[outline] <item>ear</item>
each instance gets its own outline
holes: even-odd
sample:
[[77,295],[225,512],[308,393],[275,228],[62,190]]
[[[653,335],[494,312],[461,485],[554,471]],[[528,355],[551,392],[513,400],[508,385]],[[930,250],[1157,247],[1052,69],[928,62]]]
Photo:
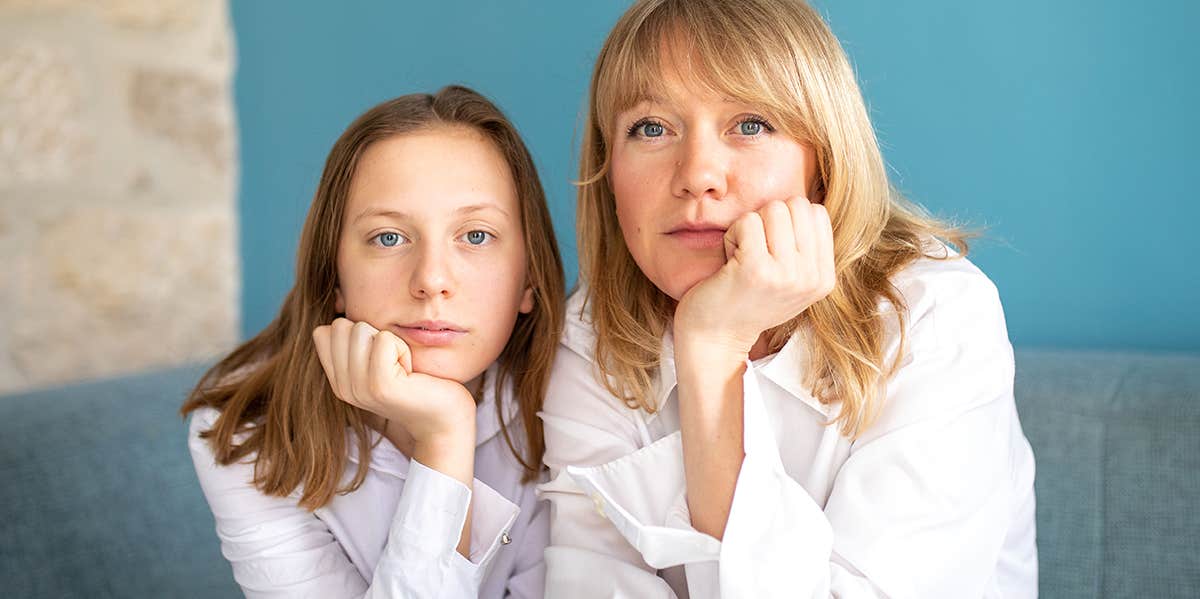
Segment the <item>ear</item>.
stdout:
[[335,287],[335,313],[345,315],[345,301],[342,292],[340,291],[340,287]]
[[534,298],[532,286],[528,286],[524,290],[519,308],[519,312],[525,314],[531,313],[534,307]]

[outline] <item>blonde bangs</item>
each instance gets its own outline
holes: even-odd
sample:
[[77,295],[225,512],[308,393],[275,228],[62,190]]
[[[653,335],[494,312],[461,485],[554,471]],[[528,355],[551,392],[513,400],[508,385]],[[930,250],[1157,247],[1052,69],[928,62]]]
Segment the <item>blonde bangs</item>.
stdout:
[[[786,42],[797,37],[784,22],[756,6],[743,6],[718,0],[694,0],[690,2],[650,2],[633,9],[617,24],[600,60],[605,65],[595,78],[593,115],[607,146],[613,137],[617,115],[646,100],[663,95],[663,74],[669,70],[687,78],[688,83],[710,94],[758,107],[786,134],[806,143],[814,143],[816,135],[809,125],[816,120],[805,92],[813,76],[803,59],[807,52]],[[785,2],[777,6],[794,10],[803,6]]]

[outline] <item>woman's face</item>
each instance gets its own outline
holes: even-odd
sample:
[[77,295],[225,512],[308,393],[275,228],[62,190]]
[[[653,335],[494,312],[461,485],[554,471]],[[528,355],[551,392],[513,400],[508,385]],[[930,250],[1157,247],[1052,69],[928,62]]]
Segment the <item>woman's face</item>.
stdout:
[[526,282],[526,255],[517,194],[508,165],[497,147],[475,130],[445,127],[392,137],[372,144],[362,155],[347,199],[337,258],[339,311],[352,321],[365,321],[380,330],[391,330],[411,346],[414,371],[464,382],[474,379],[498,357],[508,341],[518,314],[533,310],[532,293]]
[[715,96],[671,69],[664,69],[659,94],[617,115],[612,144],[609,181],[615,196],[616,212],[627,247],[642,272],[663,292],[678,301],[695,284],[715,273],[725,262],[723,238],[726,229],[742,214],[756,210],[768,202],[807,195],[815,174],[815,156],[812,149],[776,130],[761,108]]

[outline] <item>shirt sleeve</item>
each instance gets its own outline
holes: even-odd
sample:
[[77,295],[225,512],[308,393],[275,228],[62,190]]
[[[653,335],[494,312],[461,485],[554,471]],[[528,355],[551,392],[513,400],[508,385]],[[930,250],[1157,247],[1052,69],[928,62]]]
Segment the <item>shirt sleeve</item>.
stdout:
[[[546,445],[545,462],[549,469],[550,481],[540,487],[541,494],[550,504],[550,545],[545,549],[546,599],[568,597],[580,599],[630,597],[650,599],[674,599],[675,594],[653,565],[646,562],[641,553],[606,516],[608,505],[598,491],[581,486],[578,479],[567,472],[568,467],[608,464],[639,452],[639,440],[632,410],[615,402],[595,380],[591,363],[586,357],[560,346],[542,412]],[[657,491],[661,486],[639,486],[639,481],[630,478],[627,485],[616,485],[611,490],[636,503],[638,490],[645,491],[646,503],[662,503]],[[660,476],[682,478],[682,471],[664,470]]]
[[[518,507],[478,480],[473,481],[473,492],[461,483],[413,460],[389,531],[388,542],[368,585],[326,525],[316,515],[298,506],[294,497],[273,497],[262,494],[253,485],[253,463],[239,463],[223,466],[216,464],[208,441],[200,438],[198,432],[210,428],[217,412],[211,410],[194,414],[188,443],[203,492],[213,512],[223,555],[231,564],[235,580],[248,598],[310,597],[315,598],[449,597],[474,599],[505,533],[517,518]],[[470,560],[455,550],[469,506],[473,510]]]
[[[681,440],[678,432],[640,449],[622,438],[620,419],[598,417],[599,409],[547,407],[579,416],[547,415],[547,455],[569,479],[555,478],[556,508],[552,548],[563,547],[557,566],[548,550],[549,584],[570,592],[560,596],[618,597],[617,584],[640,585],[630,596],[671,597],[670,591],[650,580],[656,569],[684,566],[690,599],[749,597],[997,597],[994,574],[1001,547],[1013,519],[1014,465],[1028,447],[1016,421],[1012,393],[1013,361],[995,288],[981,276],[962,281],[951,305],[937,306],[912,322],[901,365],[887,382],[881,416],[853,445],[822,505],[785,471],[756,376],[749,366],[743,379],[745,453],[722,543],[692,528],[687,511]],[[597,589],[596,564],[623,582]],[[568,404],[599,403],[576,390],[556,389],[573,394]],[[588,495],[596,506],[589,515]]]
[[507,577],[505,596],[509,599],[542,599],[545,594],[545,573],[544,551],[549,541],[549,505],[538,498],[535,485],[529,484],[523,486],[520,502],[520,514],[512,529],[510,551],[515,551],[516,555]]

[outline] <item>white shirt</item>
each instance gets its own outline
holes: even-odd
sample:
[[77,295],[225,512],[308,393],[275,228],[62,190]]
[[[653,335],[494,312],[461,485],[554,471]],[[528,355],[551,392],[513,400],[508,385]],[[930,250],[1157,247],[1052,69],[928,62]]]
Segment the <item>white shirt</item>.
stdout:
[[[473,488],[409,459],[376,432],[366,479],[356,491],[336,497],[313,513],[298,506],[299,489],[287,498],[265,496],[252,485],[253,461],[225,466],[216,465],[209,443],[198,432],[210,429],[219,412],[209,407],[195,411],[190,426],[189,445],[201,486],[214,515],[223,555],[232,564],[234,577],[248,598],[307,597],[325,599],[358,597],[451,598],[541,598],[544,584],[543,550],[548,538],[546,504],[537,499],[533,484],[521,484],[522,470],[500,433],[493,385],[485,385],[484,397],[477,409],[477,439]],[[503,400],[510,434],[517,441],[524,436],[509,388]],[[456,549],[469,505],[472,510],[470,558],[464,558]],[[349,438],[350,453],[343,482],[351,480],[359,462],[356,440]]]
[[[1014,362],[1000,302],[994,285],[967,259],[941,261],[922,259],[892,278],[908,306],[908,339],[899,369],[887,382],[880,418],[853,442],[829,423],[840,407],[820,404],[803,384],[804,336],[797,332],[777,354],[749,363],[744,378],[744,457],[722,542],[691,527],[688,513],[671,336],[666,335],[658,378],[658,413],[627,408],[597,381],[593,364],[595,336],[578,291],[569,301],[567,324],[543,412],[550,481],[539,489],[551,503],[551,545],[546,549],[547,598],[670,598],[869,597],[918,598],[1037,597],[1033,455],[1019,423],[1013,397]],[[884,344],[887,363],[896,355],[899,338],[896,320],[890,317]]]

